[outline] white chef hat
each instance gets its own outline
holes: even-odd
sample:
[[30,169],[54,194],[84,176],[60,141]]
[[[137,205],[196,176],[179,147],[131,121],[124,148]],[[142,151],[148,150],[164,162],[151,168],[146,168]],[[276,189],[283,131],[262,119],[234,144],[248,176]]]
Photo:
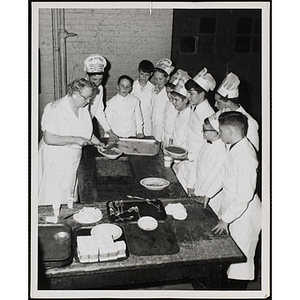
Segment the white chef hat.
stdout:
[[173,74],[168,82],[176,86],[178,83],[180,78],[184,76],[188,75],[187,72],[180,69],[178,69],[175,74]]
[[231,72],[231,73],[228,74],[219,87],[217,91],[220,95],[224,97],[228,97],[229,99],[233,98],[237,98],[239,96],[239,92],[238,88],[240,81],[238,77],[238,76]]
[[185,82],[187,82],[183,79],[185,78],[180,78],[177,84],[174,88],[174,91],[186,97],[187,95],[187,91],[185,87]]
[[204,68],[193,78],[193,82],[194,81],[206,91],[208,92],[209,90],[213,91],[216,85],[216,82],[210,73],[207,73],[207,69],[205,68]]
[[107,63],[106,59],[102,56],[98,54],[91,54],[84,62],[84,71],[88,73],[103,73],[104,71],[105,66],[106,68]]
[[170,74],[174,69],[174,66],[172,66],[172,61],[166,58],[162,59],[157,62],[155,67],[161,69],[167,73],[169,76]]

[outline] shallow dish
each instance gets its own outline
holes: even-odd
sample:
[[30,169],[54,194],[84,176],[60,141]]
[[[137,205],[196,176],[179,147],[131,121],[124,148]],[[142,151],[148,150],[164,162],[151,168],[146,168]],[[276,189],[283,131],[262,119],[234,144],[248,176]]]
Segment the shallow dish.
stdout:
[[94,236],[112,236],[114,240],[118,239],[122,234],[122,230],[119,226],[112,224],[107,223],[103,223],[96,226],[91,229],[91,235]]
[[106,149],[102,148],[104,149],[97,148],[99,153],[106,157],[110,159],[115,159],[119,157],[122,153],[122,151],[121,151],[117,148],[114,147],[110,149]]
[[186,155],[187,154],[187,150],[181,147],[175,146],[167,146],[169,147],[165,147],[164,149],[168,155],[174,158],[180,158]]
[[74,220],[80,223],[87,224],[93,223],[97,222],[102,219],[102,213],[100,210],[100,209],[93,207],[85,207],[82,209],[77,213],[73,215]]
[[70,239],[70,234],[68,232],[64,231],[59,231],[61,232],[57,232],[54,236],[54,240],[55,239],[57,243],[62,244],[66,242]]
[[138,220],[138,226],[143,230],[147,231],[151,231],[155,230],[158,226],[158,224],[157,220],[152,217],[148,216],[144,216]]
[[149,178],[145,178],[140,181],[140,184],[149,190],[161,190],[169,186],[170,182],[167,180],[162,178],[150,177]]

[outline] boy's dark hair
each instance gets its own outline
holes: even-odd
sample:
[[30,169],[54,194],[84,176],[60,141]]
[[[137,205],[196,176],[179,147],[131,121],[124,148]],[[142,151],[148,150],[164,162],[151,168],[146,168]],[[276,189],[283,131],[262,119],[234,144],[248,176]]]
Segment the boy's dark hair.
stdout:
[[239,97],[233,98],[228,98],[228,96],[225,97],[220,94],[217,92],[216,92],[222,99],[224,102],[228,102],[229,100],[234,103],[237,104],[239,104]]
[[185,83],[185,87],[187,91],[191,91],[189,90],[193,89],[199,93],[199,94],[202,92],[206,93],[205,94],[205,98],[207,94],[206,90],[205,90],[198,84],[194,81],[195,80],[190,79]]
[[146,73],[153,73],[154,69],[154,65],[150,61],[146,60],[142,60],[139,64],[138,69],[140,71],[142,71]]
[[224,126],[229,125],[240,129],[243,136],[245,136],[247,135],[248,127],[248,120],[247,116],[240,112],[234,111],[229,111],[221,114],[218,119],[219,121],[219,126]]
[[119,77],[118,80],[117,84],[119,85],[122,79],[127,79],[129,82],[130,80],[131,86],[133,86],[134,80],[130,77],[127,75],[123,75]]

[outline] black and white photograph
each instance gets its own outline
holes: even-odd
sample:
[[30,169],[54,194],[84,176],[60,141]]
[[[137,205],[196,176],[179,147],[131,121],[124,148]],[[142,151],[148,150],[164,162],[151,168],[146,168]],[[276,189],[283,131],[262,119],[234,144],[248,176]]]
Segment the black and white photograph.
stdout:
[[271,292],[271,57],[271,10],[269,1],[195,2],[32,2],[30,42],[31,71],[31,141],[29,257],[29,293],[31,298],[152,298],[267,299]]

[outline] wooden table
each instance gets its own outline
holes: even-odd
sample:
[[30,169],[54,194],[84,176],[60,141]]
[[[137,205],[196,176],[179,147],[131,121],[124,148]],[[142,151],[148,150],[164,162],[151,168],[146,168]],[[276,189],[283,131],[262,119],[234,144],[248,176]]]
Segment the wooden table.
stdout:
[[[97,289],[116,288],[123,289],[126,285],[148,283],[154,283],[171,280],[198,278],[204,278],[206,283],[206,288],[212,290],[220,288],[222,270],[226,269],[230,263],[240,262],[245,261],[245,257],[229,235],[215,235],[211,230],[217,222],[217,218],[213,212],[209,209],[204,209],[202,204],[196,202],[194,198],[180,198],[160,199],[166,208],[167,203],[181,203],[185,206],[188,216],[184,221],[175,220],[172,216],[168,216],[166,221],[170,224],[180,249],[177,254],[167,255],[137,256],[130,254],[126,260],[115,262],[109,262],[82,264],[74,260],[70,265],[58,268],[50,268],[46,269],[46,276],[50,289],[61,289],[65,290],[76,289]],[[64,220],[63,217],[85,206],[96,206],[100,208],[103,214],[103,218],[98,223],[107,223],[108,219],[105,202],[97,202],[99,203],[81,204],[75,204],[73,209],[68,209],[66,205],[62,206],[59,221],[67,224],[71,226],[73,230],[77,227],[82,226],[71,218]],[[51,206],[39,206],[39,223],[45,223],[45,216],[53,215]],[[118,224],[120,226],[125,229],[124,225]]]
[[[81,161],[78,170],[78,175],[79,197],[81,203],[88,203],[112,200],[126,199],[126,194],[150,198],[178,198],[187,196],[184,190],[180,184],[171,168],[164,167],[163,154],[161,150],[156,156],[122,156],[115,160],[109,160],[98,153],[95,147],[89,146],[85,146],[83,150]],[[164,178],[170,181],[170,185],[162,191],[150,191],[140,185],[140,180],[147,177],[157,177]],[[131,176],[117,176],[118,172],[118,168],[127,166],[131,171]],[[101,176],[101,172],[106,174],[106,177]],[[111,174],[113,176],[107,176]]]

